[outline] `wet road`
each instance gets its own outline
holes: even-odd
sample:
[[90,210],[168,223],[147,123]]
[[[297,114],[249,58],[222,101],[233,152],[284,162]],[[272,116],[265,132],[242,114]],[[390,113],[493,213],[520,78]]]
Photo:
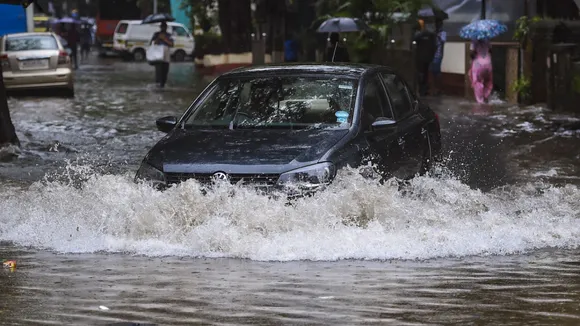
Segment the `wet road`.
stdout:
[[[571,128],[579,119],[537,107],[519,108],[499,103],[483,108],[449,98],[428,99],[441,116],[448,162],[439,176],[414,179],[411,194],[399,193],[396,186],[383,186],[349,175],[341,176],[331,191],[313,199],[302,200],[294,208],[240,189],[233,198],[226,189],[202,197],[194,194],[195,184],[189,182],[162,194],[130,182],[143,154],[163,135],[154,129],[156,117],[181,114],[195,96],[210,80],[197,76],[191,64],[172,64],[168,89],[154,88],[152,66],[107,60],[83,66],[77,75],[75,100],[48,97],[18,97],[10,99],[11,114],[23,145],[23,155],[15,162],[0,164],[0,259],[16,259],[16,270],[0,269],[0,324],[90,324],[126,321],[164,324],[361,324],[384,323],[407,324],[579,324],[580,244],[580,132]],[[57,174],[61,182],[37,182],[47,173]]]

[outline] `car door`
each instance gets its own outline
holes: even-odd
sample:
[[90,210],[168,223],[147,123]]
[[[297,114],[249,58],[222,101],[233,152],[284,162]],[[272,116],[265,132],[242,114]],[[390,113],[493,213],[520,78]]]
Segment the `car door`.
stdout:
[[420,172],[423,163],[426,146],[426,137],[422,125],[423,118],[418,113],[416,103],[403,79],[395,73],[391,72],[380,72],[381,78],[387,90],[389,102],[394,112],[395,118],[397,122],[397,130],[400,138],[398,142],[401,148],[402,153],[400,167],[395,175],[400,178],[409,178]]
[[[385,90],[382,84],[379,76],[376,74],[366,80],[364,84],[360,119],[361,127],[363,131],[370,150],[369,154],[372,162],[378,164],[380,169],[384,176],[391,176],[398,165],[400,164],[401,152],[397,144],[397,127],[393,118],[393,114],[388,101]],[[385,121],[380,125],[373,126],[373,122],[377,121],[378,117]]]
[[193,44],[192,39],[189,33],[183,26],[177,25],[172,25],[172,35],[174,39],[174,47],[176,50],[179,49],[185,50],[186,54],[191,54],[193,51]]

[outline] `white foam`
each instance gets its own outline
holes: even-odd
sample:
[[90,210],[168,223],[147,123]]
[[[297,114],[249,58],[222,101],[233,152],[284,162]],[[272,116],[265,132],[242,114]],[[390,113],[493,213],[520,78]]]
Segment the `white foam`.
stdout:
[[17,244],[69,253],[120,252],[154,256],[164,255],[183,256],[231,257],[281,261],[294,260],[383,259],[422,259],[438,257],[490,254],[507,254],[547,247],[578,247],[580,243],[580,190],[572,185],[563,188],[547,187],[539,193],[531,184],[489,194],[473,190],[453,178],[445,177],[438,178],[424,177],[415,179],[410,186],[411,193],[404,194],[394,185],[380,185],[356,175],[341,175],[331,188],[315,197],[298,201],[295,206],[288,206],[285,201],[270,199],[248,190],[234,187],[217,189],[204,196],[200,194],[197,182],[190,181],[161,193],[144,185],[133,184],[132,176],[94,175],[88,168],[76,166],[69,169],[68,174],[86,175],[87,180],[82,182],[37,182],[26,190],[11,189],[11,193],[0,193],[0,240],[12,241]]

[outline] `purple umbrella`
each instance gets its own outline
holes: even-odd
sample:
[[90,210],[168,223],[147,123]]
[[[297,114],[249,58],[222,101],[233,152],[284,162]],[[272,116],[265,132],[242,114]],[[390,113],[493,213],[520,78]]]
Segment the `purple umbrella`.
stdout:
[[55,23],[63,23],[76,24],[80,24],[80,21],[70,17],[63,17],[63,18],[56,20]]

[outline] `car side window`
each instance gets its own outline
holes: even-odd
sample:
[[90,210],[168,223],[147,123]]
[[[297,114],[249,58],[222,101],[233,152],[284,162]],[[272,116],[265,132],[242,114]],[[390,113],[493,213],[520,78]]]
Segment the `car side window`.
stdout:
[[203,103],[193,114],[188,120],[195,119],[198,124],[219,124],[219,121],[227,118],[235,108],[239,99],[236,95],[238,91],[239,87],[236,83],[228,83],[224,85],[222,84],[216,87],[209,95],[209,100]]
[[183,27],[179,26],[174,26],[173,29],[173,34],[177,35],[178,36],[187,36],[188,33],[186,31]]
[[371,125],[378,117],[383,117],[392,119],[385,92],[383,87],[377,75],[367,80],[364,90],[362,109],[362,121],[364,127]]
[[409,94],[408,89],[402,79],[395,74],[391,73],[382,73],[381,75],[388,92],[391,104],[397,120],[400,120],[405,118],[411,114],[413,110],[412,102]]

